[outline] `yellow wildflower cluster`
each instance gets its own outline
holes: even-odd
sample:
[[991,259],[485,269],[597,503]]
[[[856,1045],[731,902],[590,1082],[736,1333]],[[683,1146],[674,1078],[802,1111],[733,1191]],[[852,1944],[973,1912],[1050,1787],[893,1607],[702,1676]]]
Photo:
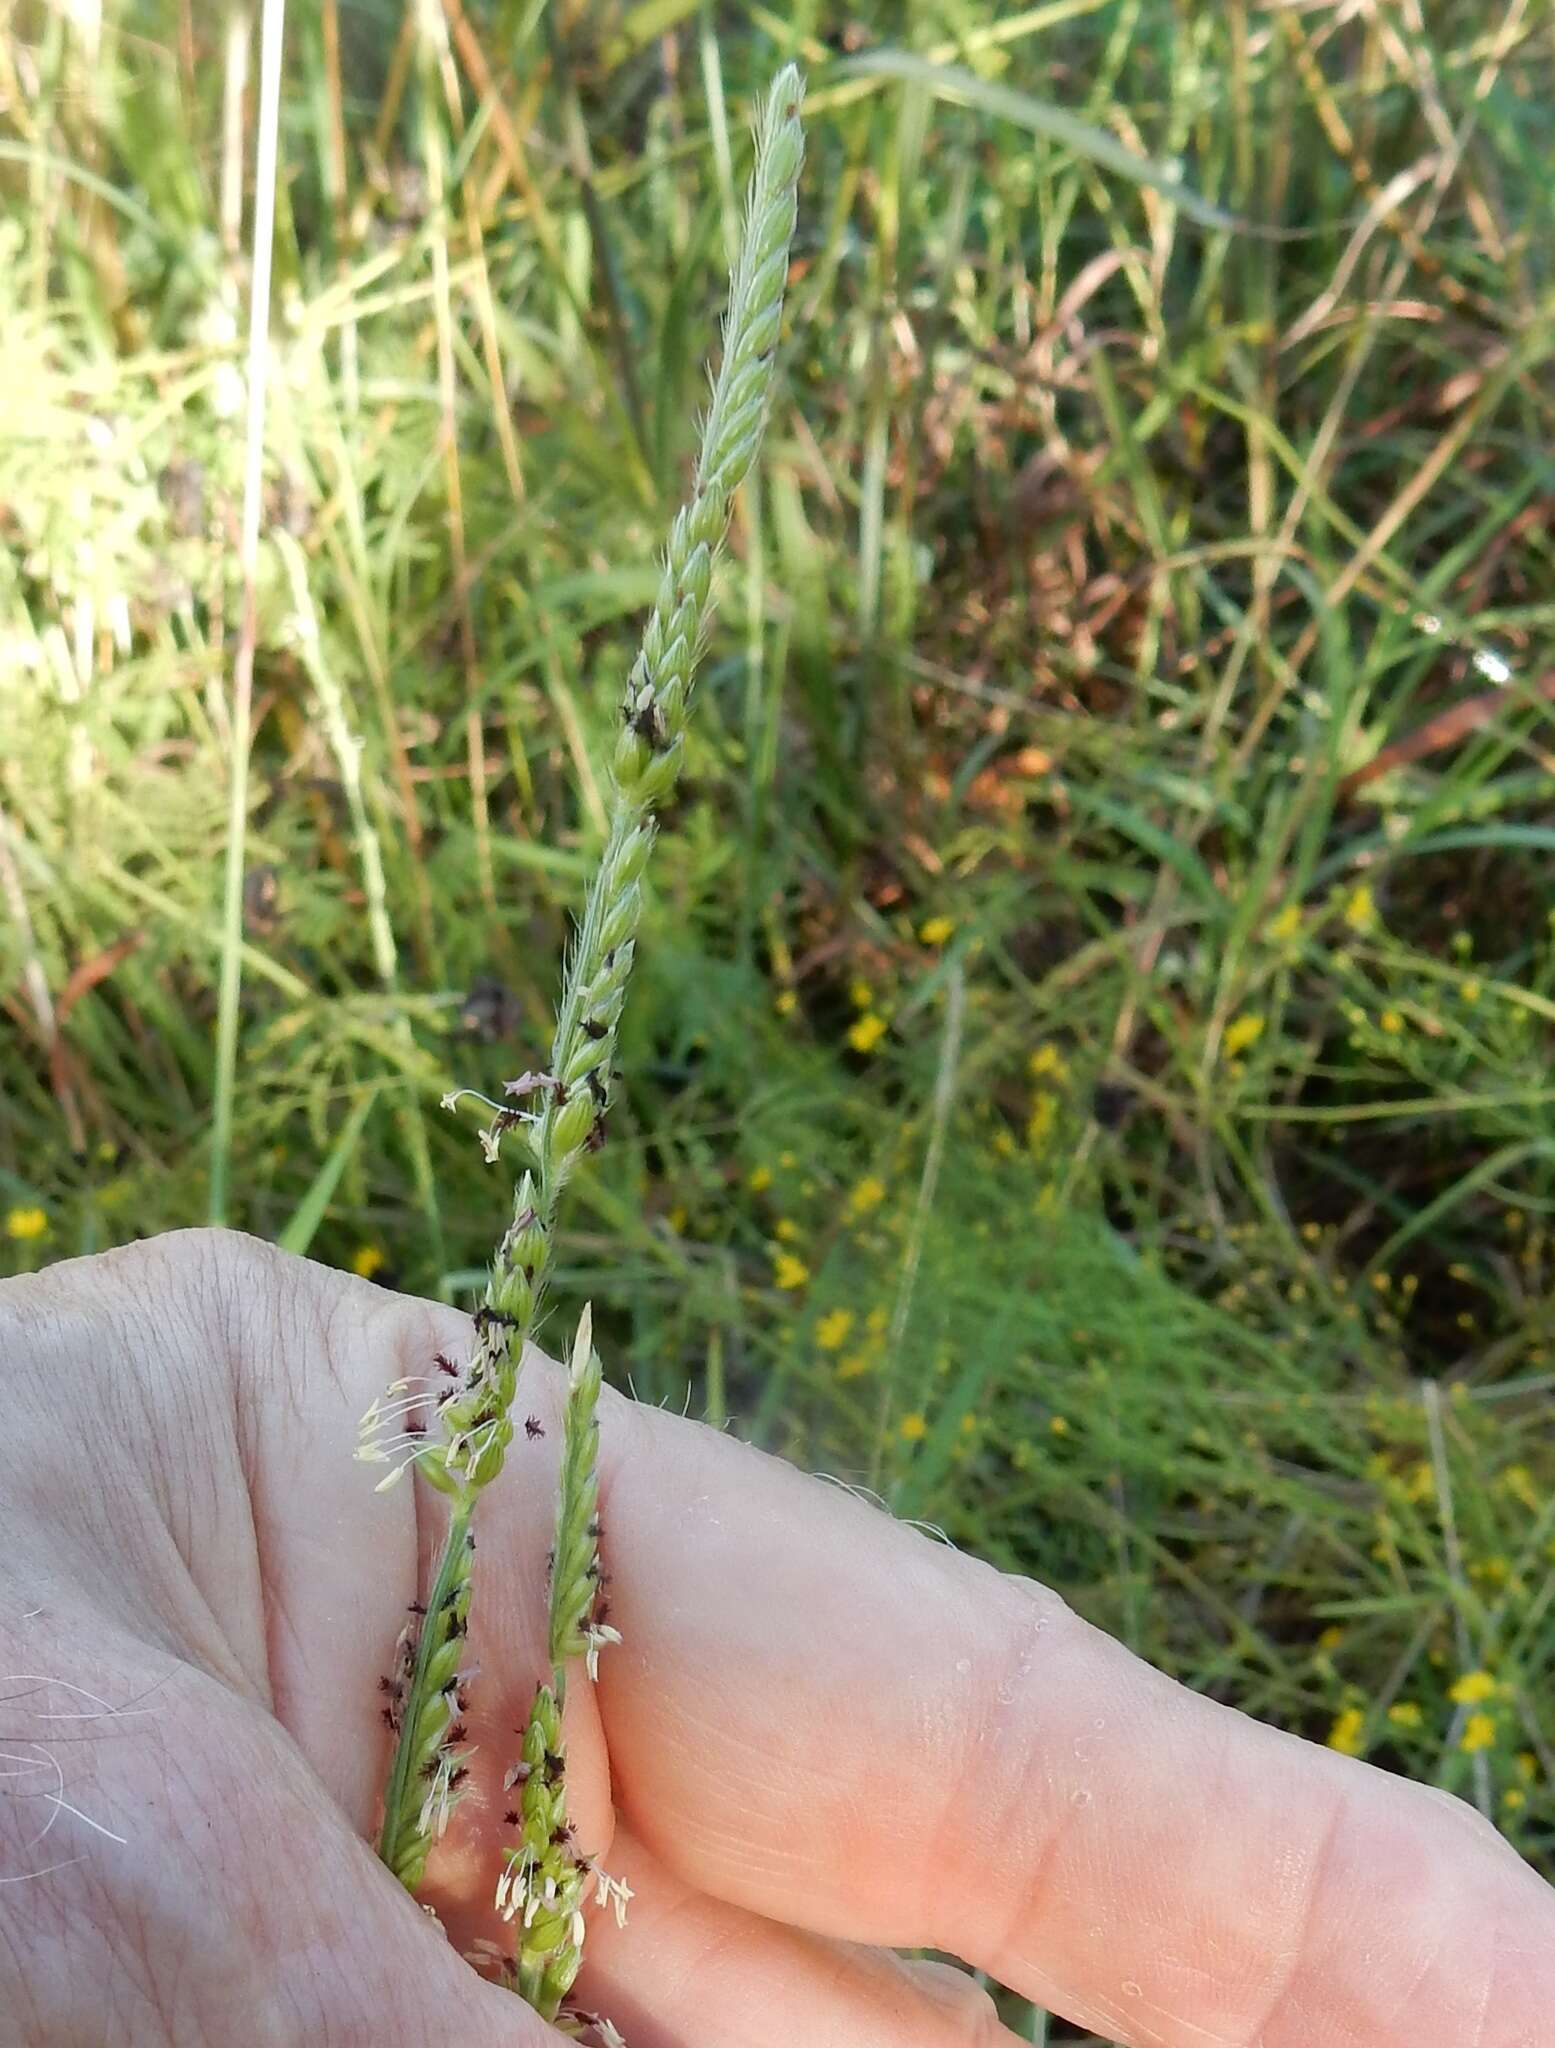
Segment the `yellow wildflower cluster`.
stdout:
[[852,1219],[860,1218],[873,1212],[884,1201],[887,1191],[884,1184],[877,1176],[869,1175],[861,1179],[850,1192],[846,1205],[847,1214]]
[[773,1283],[780,1290],[794,1291],[806,1286],[810,1276],[809,1268],[800,1257],[784,1249],[776,1249],[773,1254]]
[[1344,1708],[1335,1719],[1327,1738],[1327,1746],[1345,1755],[1358,1756],[1363,1752],[1366,1715],[1359,1705],[1351,1705]]
[[1223,1044],[1226,1057],[1234,1059],[1252,1047],[1264,1033],[1266,1019],[1255,1013],[1243,1013],[1229,1023],[1224,1034]]
[[1377,922],[1377,912],[1374,895],[1369,885],[1363,884],[1355,889],[1346,900],[1343,909],[1344,922],[1354,931],[1363,932],[1373,929]]
[[1466,1721],[1460,1740],[1460,1749],[1469,1755],[1492,1748],[1496,1742],[1497,1726],[1494,1716],[1482,1711],[1471,1714]]
[[[889,1325],[889,1313],[883,1306],[877,1305],[869,1310],[864,1319],[864,1331],[861,1343],[839,1358],[836,1370],[838,1379],[846,1381],[870,1371],[883,1356],[885,1336]],[[840,1350],[854,1329],[854,1317],[851,1311],[839,1308],[823,1318],[817,1330],[817,1339],[824,1350]]]
[[1505,1468],[1499,1475],[1497,1485],[1531,1512],[1538,1512],[1543,1504],[1528,1467],[1522,1464],[1515,1464]]
[[846,1341],[855,1323],[855,1317],[853,1311],[844,1307],[838,1307],[828,1312],[820,1318],[816,1328],[816,1341],[820,1349],[826,1352],[837,1352]]
[[1450,1689],[1449,1697],[1456,1704],[1478,1705],[1493,1698],[1498,1690],[1497,1682],[1487,1670],[1478,1669],[1460,1676]]
[[356,1276],[369,1280],[375,1277],[386,1265],[386,1255],[382,1247],[372,1243],[364,1243],[355,1249],[350,1262],[350,1269]]
[[1057,1118],[1058,1099],[1043,1089],[1034,1096],[1026,1130],[1027,1143],[1032,1152],[1040,1155],[1050,1142]]
[[10,1208],[6,1218],[6,1233],[11,1239],[22,1242],[36,1241],[44,1236],[48,1229],[48,1218],[44,1209],[35,1205],[20,1205]]
[[846,1035],[848,1045],[856,1052],[866,1055],[872,1054],[886,1035],[889,1027],[886,1019],[874,1010],[866,1010],[851,1025]]
[[925,921],[919,930],[919,939],[925,946],[936,947],[943,946],[953,936],[955,928],[954,921],[947,916],[939,915]]

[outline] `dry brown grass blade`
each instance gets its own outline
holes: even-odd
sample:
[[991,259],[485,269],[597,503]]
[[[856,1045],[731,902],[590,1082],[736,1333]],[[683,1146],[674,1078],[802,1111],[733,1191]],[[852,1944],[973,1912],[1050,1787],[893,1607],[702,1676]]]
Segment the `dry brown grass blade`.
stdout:
[[1555,702],[1555,672],[1550,672],[1515,692],[1498,687],[1462,701],[1432,716],[1406,735],[1381,749],[1373,759],[1344,777],[1337,792],[1342,800],[1349,800],[1393,770],[1425,759],[1494,724],[1501,715],[1531,698]]

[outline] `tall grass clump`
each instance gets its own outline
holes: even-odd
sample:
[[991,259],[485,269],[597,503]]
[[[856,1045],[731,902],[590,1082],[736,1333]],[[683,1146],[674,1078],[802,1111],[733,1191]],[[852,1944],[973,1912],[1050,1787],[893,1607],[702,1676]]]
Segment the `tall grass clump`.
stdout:
[[[443,1363],[448,1383],[436,1394],[437,1436],[424,1434],[422,1389],[402,1382],[364,1418],[363,1456],[390,1463],[386,1486],[413,1469],[450,1501],[447,1533],[416,1641],[406,1649],[394,1710],[398,1726],[378,1848],[386,1865],[414,1892],[467,1776],[466,1753],[457,1742],[460,1666],[470,1604],[474,1515],[481,1492],[498,1476],[514,1433],[512,1406],[526,1345],[540,1326],[552,1267],[560,1195],[583,1159],[605,1141],[618,1030],[633,960],[657,812],[681,774],[692,685],[710,619],[712,580],[736,493],[760,446],[771,391],[803,152],[800,73],[789,65],[773,81],[758,120],[755,163],[723,331],[722,353],[689,499],[673,522],[653,609],[623,694],[611,769],[608,831],[566,967],[548,1067],[508,1081],[502,1103],[460,1087],[444,1098],[450,1110],[474,1097],[489,1115],[480,1144],[494,1163],[510,1140],[525,1156],[510,1223],[496,1249],[467,1361]],[[575,1847],[568,1823],[562,1722],[569,1668],[582,1658],[592,1677],[600,1649],[618,1638],[601,1613],[596,1451],[601,1369],[585,1307],[571,1351],[547,1633],[550,1679],[538,1688],[512,1783],[522,1786],[520,1842],[508,1852],[497,1901],[519,1932],[509,1982],[546,2019],[556,2020],[582,1962],[584,1897],[601,1883]]]

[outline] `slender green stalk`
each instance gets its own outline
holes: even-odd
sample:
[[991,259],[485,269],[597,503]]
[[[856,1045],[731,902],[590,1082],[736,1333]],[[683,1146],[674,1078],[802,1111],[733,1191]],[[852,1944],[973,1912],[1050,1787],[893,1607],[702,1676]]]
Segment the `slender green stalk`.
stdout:
[[592,1312],[586,1307],[579,1322],[570,1363],[555,1541],[552,1553],[548,1640],[551,1680],[538,1688],[525,1733],[521,1759],[508,1778],[520,1787],[518,1841],[506,1851],[497,1893],[497,1909],[519,1924],[510,1983],[545,2019],[555,2021],[581,1967],[583,1940],[582,1906],[591,1882],[611,1886],[576,1849],[568,1813],[563,1725],[568,1663],[582,1657],[592,1677],[600,1650],[620,1637],[605,1622],[598,1548],[597,1407],[603,1372],[592,1342]]
[[261,31],[261,71],[256,162],[250,328],[247,364],[247,421],[241,540],[243,610],[235,662],[231,723],[231,753],[208,1216],[212,1223],[225,1223],[232,1129],[243,940],[242,896],[245,860],[253,673],[257,638],[257,582],[269,352],[269,326],[285,0],[264,0]]
[[[512,1405],[525,1345],[539,1323],[551,1274],[559,1196],[582,1159],[603,1142],[617,1035],[642,907],[642,877],[655,839],[655,814],[681,773],[692,682],[711,616],[711,580],[738,488],[759,449],[770,394],[803,151],[800,74],[787,66],[772,84],[760,118],[744,235],[731,282],[721,361],[705,425],[692,496],[673,523],[654,607],[624,693],[614,754],[606,841],[567,965],[548,1068],[507,1083],[507,1102],[493,1103],[481,1143],[494,1161],[511,1135],[529,1151],[510,1225],[497,1249],[469,1358],[461,1369],[439,1360],[438,1435],[423,1434],[424,1392],[402,1382],[364,1418],[363,1456],[390,1464],[385,1486],[413,1468],[452,1501],[450,1522],[426,1615],[392,1679],[390,1716],[398,1731],[379,1847],[383,1859],[412,1891],[420,1883],[431,1846],[457,1800],[463,1768],[448,1738],[458,1719],[458,1660],[468,1608],[472,1518],[479,1493],[500,1471],[513,1436]],[[567,1662],[582,1655],[590,1666],[614,1634],[602,1620],[595,1468],[600,1371],[586,1314],[572,1355],[552,1581],[550,1683],[539,1689],[524,1744],[521,1848],[509,1856],[501,1898],[522,1923],[513,1983],[533,2004],[555,2018],[581,1958],[581,1905],[590,1872],[572,1849],[566,1815],[561,1719]],[[622,1903],[621,1889],[595,1873],[594,1897]],[[473,1091],[458,1089],[444,1100],[452,1108]]]

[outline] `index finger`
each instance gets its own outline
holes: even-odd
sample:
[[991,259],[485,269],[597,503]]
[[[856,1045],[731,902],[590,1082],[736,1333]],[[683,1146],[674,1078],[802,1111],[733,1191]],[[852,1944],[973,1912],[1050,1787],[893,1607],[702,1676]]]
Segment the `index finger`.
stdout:
[[768,1915],[847,1938],[951,1950],[1047,2006],[1140,2048],[1424,2048],[1548,2048],[1555,2035],[1555,1896],[1477,1815],[1458,1802],[1264,1726],[1175,1685],[1080,1620],[1044,1587],[1006,1578],[767,1456],[690,1422],[612,1402],[605,1429],[605,1533],[623,1642],[602,1663],[601,1699],[619,1804],[629,1824],[662,1860],[702,1889]]

